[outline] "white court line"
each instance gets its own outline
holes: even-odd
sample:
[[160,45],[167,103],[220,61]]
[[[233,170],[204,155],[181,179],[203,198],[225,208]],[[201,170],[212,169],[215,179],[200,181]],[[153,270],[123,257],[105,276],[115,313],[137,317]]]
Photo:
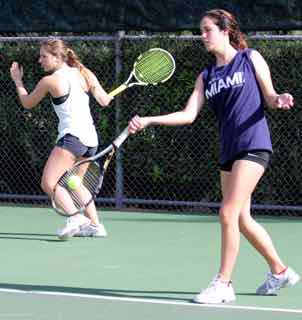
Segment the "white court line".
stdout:
[[119,297],[99,295],[81,294],[73,293],[61,292],[30,290],[8,289],[4,288],[0,288],[0,292],[12,293],[29,294],[39,295],[60,296],[74,297],[90,299],[107,300],[116,301],[131,302],[135,302],[151,304],[161,304],[183,306],[187,306],[192,307],[221,309],[246,310],[274,312],[289,313],[302,314],[302,309],[271,308],[269,307],[261,307],[245,306],[221,304],[202,304],[179,301],[173,301],[161,299],[160,300],[154,299],[135,298],[123,297]]

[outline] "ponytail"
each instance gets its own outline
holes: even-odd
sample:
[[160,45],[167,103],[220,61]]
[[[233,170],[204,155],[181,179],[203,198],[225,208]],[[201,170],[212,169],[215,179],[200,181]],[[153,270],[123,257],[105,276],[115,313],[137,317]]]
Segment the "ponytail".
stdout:
[[91,86],[89,74],[88,69],[82,64],[80,60],[76,54],[71,48],[67,48],[66,53],[66,62],[70,67],[74,67],[77,68],[84,78],[90,90]]

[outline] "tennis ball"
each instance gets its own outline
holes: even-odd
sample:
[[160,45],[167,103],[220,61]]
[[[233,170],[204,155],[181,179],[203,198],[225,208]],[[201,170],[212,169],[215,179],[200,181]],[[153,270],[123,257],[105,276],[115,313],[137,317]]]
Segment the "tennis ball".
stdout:
[[67,182],[67,186],[68,184],[69,189],[74,190],[78,188],[82,182],[81,178],[80,177],[76,175],[72,175],[71,178],[70,176]]

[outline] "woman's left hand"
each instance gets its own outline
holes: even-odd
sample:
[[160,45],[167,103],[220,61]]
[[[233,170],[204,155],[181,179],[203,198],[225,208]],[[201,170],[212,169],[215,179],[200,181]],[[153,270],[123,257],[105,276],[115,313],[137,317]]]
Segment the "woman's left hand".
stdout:
[[277,100],[276,98],[277,109],[283,109],[287,110],[291,109],[294,105],[294,100],[291,94],[287,93],[283,93],[283,94],[278,95]]
[[16,83],[17,82],[21,82],[23,77],[23,69],[22,65],[19,65],[18,62],[13,62],[10,68],[10,72],[12,80]]

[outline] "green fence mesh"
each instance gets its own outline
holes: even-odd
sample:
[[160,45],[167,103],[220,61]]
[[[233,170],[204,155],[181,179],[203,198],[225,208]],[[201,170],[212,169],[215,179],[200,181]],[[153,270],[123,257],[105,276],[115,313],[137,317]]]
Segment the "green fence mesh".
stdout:
[[[217,165],[217,126],[212,112],[205,106],[199,117],[192,126],[174,127],[153,127],[129,138],[108,171],[98,202],[100,206],[148,209],[165,209],[177,212],[194,212],[204,208],[218,208],[220,199],[219,176]],[[157,115],[181,109],[185,105],[200,71],[209,61],[199,38],[192,36],[161,37],[157,36],[126,36],[122,38],[90,36],[92,37],[68,37],[63,39],[69,42],[81,58],[83,63],[97,74],[104,88],[109,91],[127,78],[136,57],[142,52],[153,47],[161,47],[167,50],[174,56],[176,63],[176,72],[170,80],[157,86],[139,87],[132,87],[117,97],[108,109],[100,109],[93,100],[92,110],[102,145],[107,145],[126,124],[134,114],[145,115]],[[16,60],[23,64],[25,73],[24,83],[30,91],[43,74],[37,63],[40,38],[2,37],[0,41],[0,57],[2,65],[0,72],[0,128],[1,134],[0,173],[0,200],[18,203],[46,203],[47,199],[40,188],[41,173],[47,157],[55,142],[57,121],[49,100],[45,99],[35,108],[30,111],[23,109],[17,98],[14,85],[9,76],[9,68],[12,61]],[[249,44],[261,52],[271,67],[272,77],[277,91],[289,91],[294,95],[296,104],[294,109],[288,112],[267,110],[266,113],[271,130],[274,152],[271,166],[263,178],[254,195],[254,205],[264,213],[270,213],[273,208],[276,214],[301,215],[302,203],[302,178],[300,156],[302,151],[301,134],[302,109],[301,80],[302,37],[255,37],[250,39]]]

